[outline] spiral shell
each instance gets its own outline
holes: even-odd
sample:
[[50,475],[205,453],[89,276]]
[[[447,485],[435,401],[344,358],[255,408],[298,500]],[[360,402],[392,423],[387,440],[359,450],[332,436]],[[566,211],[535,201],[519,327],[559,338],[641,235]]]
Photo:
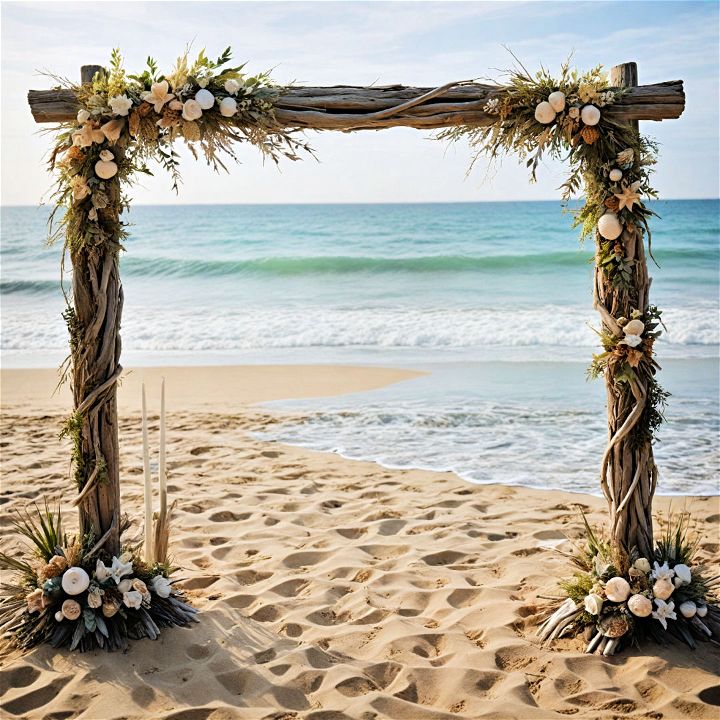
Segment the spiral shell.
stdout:
[[62,575],[62,588],[67,595],[79,595],[87,589],[90,583],[90,578],[86,571],[79,567],[71,567]]

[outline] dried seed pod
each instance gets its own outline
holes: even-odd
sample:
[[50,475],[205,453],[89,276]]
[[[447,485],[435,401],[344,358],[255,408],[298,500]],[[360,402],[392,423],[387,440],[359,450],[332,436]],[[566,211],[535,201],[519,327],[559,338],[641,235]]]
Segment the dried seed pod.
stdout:
[[585,143],[592,145],[599,139],[600,135],[600,131],[596,127],[592,126],[585,126],[581,131],[581,135]]

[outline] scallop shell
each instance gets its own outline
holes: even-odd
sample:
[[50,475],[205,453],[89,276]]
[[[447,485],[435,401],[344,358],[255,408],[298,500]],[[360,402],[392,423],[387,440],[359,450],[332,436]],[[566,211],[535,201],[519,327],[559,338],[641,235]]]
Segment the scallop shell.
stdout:
[[556,112],[547,100],[539,103],[535,110],[535,119],[542,124],[549,124],[556,118]]
[[615,213],[611,212],[608,212],[601,216],[598,222],[597,229],[602,237],[608,240],[616,240],[622,233],[623,227]]
[[623,328],[623,330],[626,335],[641,335],[644,331],[645,327],[643,322],[638,319],[635,319],[628,322]]
[[601,113],[599,109],[593,105],[585,105],[581,111],[581,119],[584,124],[588,126],[594,126],[598,124],[601,117]]
[[99,160],[95,165],[95,174],[102,179],[109,179],[113,177],[118,173],[118,165],[113,161]]
[[566,102],[566,98],[564,93],[560,91],[555,91],[548,96],[548,102],[551,106],[553,110],[557,112],[561,112],[565,107]]
[[650,599],[642,595],[637,594],[630,597],[628,601],[628,608],[632,614],[638,617],[648,617],[652,611],[652,603]]
[[616,602],[624,602],[630,594],[630,585],[623,577],[613,577],[605,584],[605,594],[609,601]]

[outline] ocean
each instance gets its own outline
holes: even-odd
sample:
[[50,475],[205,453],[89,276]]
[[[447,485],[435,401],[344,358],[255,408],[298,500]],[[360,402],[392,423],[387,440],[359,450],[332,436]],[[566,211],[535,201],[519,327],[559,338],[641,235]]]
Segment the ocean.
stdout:
[[[305,411],[305,421],[277,425],[270,436],[290,443],[380,462],[388,466],[454,470],[467,480],[597,492],[598,464],[605,439],[603,382],[586,382],[585,369],[598,345],[591,293],[592,243],[583,248],[559,202],[504,202],[500,203],[335,205],[139,206],[130,212],[131,234],[121,261],[125,298],[122,332],[125,364],[351,363],[407,367],[426,371],[428,375],[377,391],[329,399],[276,403],[279,408]],[[655,201],[653,231],[652,301],[662,309],[667,332],[656,346],[663,384],[672,393],[657,449],[661,493],[717,494],[720,474],[719,360],[720,200]],[[47,208],[3,207],[0,254],[1,343],[3,367],[58,366],[68,351],[59,274],[61,248],[44,246]]]

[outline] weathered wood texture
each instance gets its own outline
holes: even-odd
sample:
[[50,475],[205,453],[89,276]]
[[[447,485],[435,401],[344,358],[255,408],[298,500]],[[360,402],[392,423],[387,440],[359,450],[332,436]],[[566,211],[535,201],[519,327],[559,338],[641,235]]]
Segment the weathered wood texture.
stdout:
[[[119,246],[86,246],[70,253],[73,272],[73,306],[76,320],[71,347],[74,410],[82,419],[80,434],[79,496],[80,534],[93,533],[97,542],[104,538],[103,547],[108,552],[117,556],[120,551],[120,480],[118,422],[116,391],[122,368],[120,364],[121,342],[119,333],[123,301],[118,258]],[[83,66],[81,73],[83,82],[90,81],[98,66]],[[116,178],[106,183],[110,196],[120,194],[119,183]],[[104,217],[105,210],[99,210],[100,222],[116,223],[117,216]],[[116,197],[111,197],[110,207],[116,207]]]
[[[396,85],[381,87],[336,86],[332,87],[289,87],[282,91],[276,110],[276,118],[284,127],[346,131],[404,126],[425,129],[471,124],[481,126],[494,122],[498,118],[486,114],[482,109],[488,99],[502,91],[502,87],[473,83],[449,85],[441,94],[432,95],[437,89]],[[634,87],[619,103],[604,110],[607,115],[618,121],[675,119],[683,113],[685,98],[682,81],[671,81],[652,85]],[[34,119],[39,123],[68,121],[75,118],[79,107],[71,90],[57,89],[41,91],[29,90],[28,100]],[[428,99],[411,107],[402,107],[426,94],[432,96]]]
[[[650,438],[635,443],[632,432],[634,427],[640,421],[648,400],[648,387],[641,379],[632,383],[616,384],[612,378],[606,376],[608,435],[609,442],[602,460],[601,483],[609,504],[612,541],[629,552],[635,546],[642,555],[651,559],[653,544],[652,501],[657,481],[657,473]],[[642,229],[628,226],[620,238],[625,258],[634,262],[633,285],[629,291],[616,287],[605,277],[600,265],[596,263],[594,292],[595,304],[601,315],[604,327],[614,334],[623,334],[613,319],[621,317],[629,318],[634,308],[644,313],[648,308],[650,283]],[[610,77],[612,83],[617,86],[637,84],[637,68],[634,62],[612,68]],[[634,121],[634,130],[638,133],[638,122]]]

